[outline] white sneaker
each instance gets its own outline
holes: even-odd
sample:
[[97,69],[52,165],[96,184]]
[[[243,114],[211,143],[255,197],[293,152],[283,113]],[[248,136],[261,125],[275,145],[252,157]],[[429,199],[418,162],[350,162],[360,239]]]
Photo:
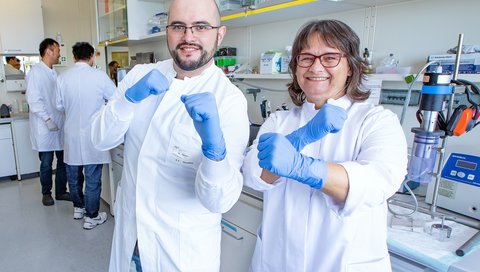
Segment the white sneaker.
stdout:
[[75,207],[74,208],[73,218],[77,220],[83,218],[85,213],[85,208],[81,208]]
[[92,229],[98,225],[102,224],[107,220],[107,216],[106,212],[99,212],[96,218],[85,217],[83,228],[88,230],[91,229]]

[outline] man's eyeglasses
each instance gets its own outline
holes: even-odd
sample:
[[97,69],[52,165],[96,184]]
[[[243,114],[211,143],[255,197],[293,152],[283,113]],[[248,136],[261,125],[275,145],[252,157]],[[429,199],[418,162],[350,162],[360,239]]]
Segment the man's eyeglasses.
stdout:
[[304,53],[297,55],[296,59],[298,67],[307,68],[311,67],[317,58],[319,59],[321,64],[326,68],[332,68],[337,66],[340,62],[341,58],[345,56],[345,54],[341,53],[328,53],[320,55],[319,56],[307,53]]
[[171,24],[173,25],[168,25],[165,27],[175,34],[182,34],[182,35],[186,34],[186,29],[190,29],[193,35],[198,34],[202,34],[208,32],[209,30],[216,29],[220,28],[222,26],[213,26],[205,24],[200,24],[189,26],[182,25],[178,24]]

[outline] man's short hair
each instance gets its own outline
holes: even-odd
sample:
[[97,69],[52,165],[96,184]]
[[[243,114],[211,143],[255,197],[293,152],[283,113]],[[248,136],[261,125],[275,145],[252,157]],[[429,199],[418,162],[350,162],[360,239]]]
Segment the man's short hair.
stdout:
[[5,58],[7,63],[8,63],[12,60],[15,60],[17,58],[13,56],[6,56]]
[[77,42],[76,44],[72,46],[72,52],[76,60],[89,60],[93,55],[95,50],[94,49],[92,45],[91,45],[87,42]]
[[54,45],[54,44],[59,45],[58,42],[53,39],[49,38],[46,38],[40,43],[39,48],[39,52],[41,57],[43,57],[45,54],[46,49],[47,49]]

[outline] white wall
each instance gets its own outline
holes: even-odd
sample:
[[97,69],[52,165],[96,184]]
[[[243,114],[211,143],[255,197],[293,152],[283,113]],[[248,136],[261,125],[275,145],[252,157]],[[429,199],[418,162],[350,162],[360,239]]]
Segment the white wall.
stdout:
[[239,55],[246,56],[252,65],[258,65],[260,53],[274,49],[281,50],[287,45],[291,44],[299,28],[305,23],[313,19],[338,19],[352,27],[362,41],[362,47],[369,45],[369,49],[374,53],[374,62],[377,63],[390,53],[394,53],[400,61],[400,66],[413,66],[414,70],[420,68],[426,61],[428,55],[445,53],[448,49],[457,45],[459,32],[465,34],[464,44],[480,44],[480,35],[478,31],[478,12],[480,8],[480,1],[474,0],[459,0],[455,1],[443,0],[420,0],[409,2],[376,7],[376,18],[371,41],[366,41],[367,34],[364,26],[369,9],[364,9],[327,15],[246,27],[238,29],[230,29],[223,44],[238,47]]
[[[62,72],[69,66],[73,64],[73,56],[71,48],[75,42],[84,41],[91,43],[95,48],[97,44],[96,31],[95,7],[94,0],[41,0],[43,15],[44,33],[45,37],[55,38],[58,32],[62,34],[62,42],[66,44],[67,60],[67,65],[55,67],[57,71]],[[26,97],[19,92],[8,92],[2,91],[0,94],[0,103],[11,104],[15,98],[19,103]],[[99,56],[100,64],[105,63],[103,53]],[[28,33],[23,33],[20,35],[28,35]]]
[[[57,67],[57,71],[61,72],[74,63],[72,51],[72,46],[77,42],[88,42],[97,48],[96,20],[95,1],[91,0],[42,0],[43,18],[45,37],[55,38],[58,32],[62,34],[62,42],[65,43],[67,54],[67,65],[63,67]],[[104,62],[104,55],[97,56],[97,62]]]
[[[319,16],[237,28],[229,28],[222,45],[237,47],[237,54],[242,62],[247,62],[252,66],[258,66],[260,54],[265,51],[272,50],[283,50],[286,45],[291,45],[297,32],[302,25],[312,19],[338,19],[348,24],[357,34],[361,38],[362,49],[368,46],[373,53],[374,65],[391,52],[400,60],[399,66],[412,66],[412,73],[423,67],[429,54],[443,54],[449,49],[457,45],[459,32],[464,34],[464,44],[480,44],[480,35],[478,29],[478,12],[480,8],[480,1],[476,0],[419,0],[409,2],[394,4],[372,8],[367,8]],[[262,91],[254,103],[252,95],[246,95],[249,103],[249,114],[252,122],[262,122],[258,108],[259,101],[262,96],[267,96],[271,101],[274,109],[282,103],[290,101],[287,93]],[[166,40],[129,47],[130,53],[154,51],[159,61],[170,57],[166,48]],[[247,82],[271,88],[282,88],[286,90],[285,84],[289,81],[256,80]],[[398,87],[396,83],[386,83],[386,87]],[[241,84],[239,88],[246,89]],[[406,87],[402,85],[398,88]]]

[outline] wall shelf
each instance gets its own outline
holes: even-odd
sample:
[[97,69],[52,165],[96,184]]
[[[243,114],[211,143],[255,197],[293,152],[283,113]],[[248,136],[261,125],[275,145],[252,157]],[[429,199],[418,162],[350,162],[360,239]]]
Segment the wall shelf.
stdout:
[[316,16],[344,11],[353,10],[395,3],[413,1],[411,0],[351,0],[342,2],[309,0],[271,0],[256,5],[252,8],[246,8],[224,11],[223,10],[221,16],[222,24],[231,27],[239,27],[276,22],[308,17]]
[[291,78],[290,74],[235,74],[230,77],[232,77],[236,79],[258,79],[277,80],[291,80]]
[[[237,79],[242,79],[263,80],[291,80],[290,74],[234,74],[229,77]],[[404,75],[398,74],[370,74],[369,77],[373,79],[376,79],[384,81],[393,82],[404,82]],[[480,74],[459,74],[458,78],[466,80],[473,82],[480,82]],[[420,77],[416,80],[419,82],[424,78]]]

